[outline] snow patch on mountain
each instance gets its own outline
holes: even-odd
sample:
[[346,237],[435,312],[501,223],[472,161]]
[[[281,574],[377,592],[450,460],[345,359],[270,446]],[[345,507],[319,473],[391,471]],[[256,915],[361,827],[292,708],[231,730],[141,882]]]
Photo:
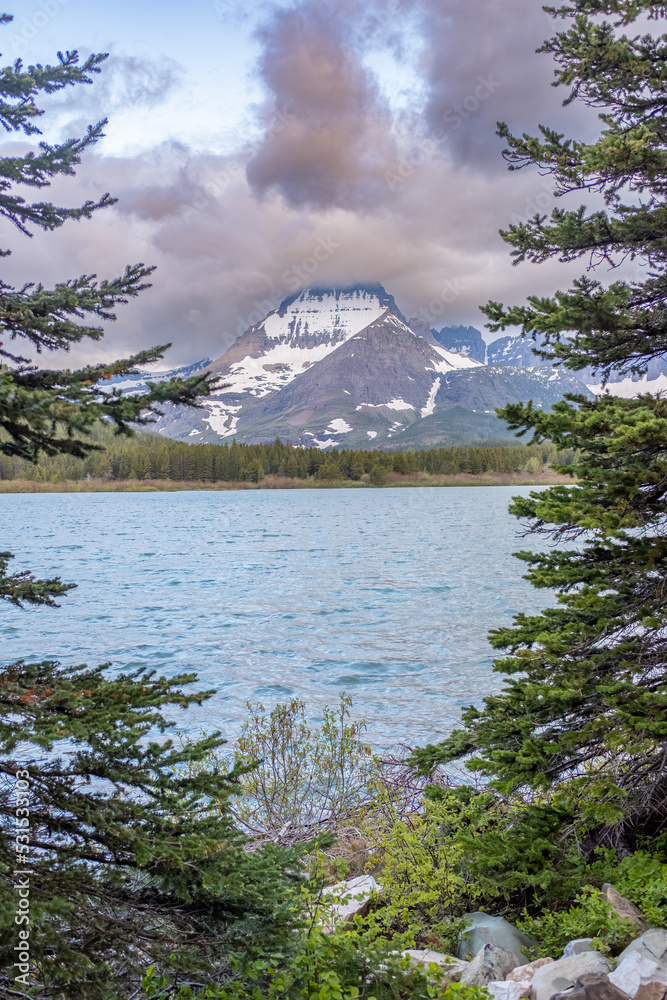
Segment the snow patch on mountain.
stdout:
[[384,403],[377,404],[365,403],[359,404],[355,409],[359,411],[365,408],[374,409],[387,408],[393,410],[414,410],[415,408],[412,404],[405,402],[402,398],[397,398]]
[[322,343],[308,348],[291,346],[287,344],[280,344],[258,357],[247,356],[239,362],[230,366],[225,378],[230,383],[227,392],[247,392],[252,395],[261,397],[285,386],[294,378],[313,364],[327,356],[337,346],[329,343]]
[[217,399],[210,398],[205,401],[206,414],[203,418],[205,423],[209,424],[209,428],[222,437],[226,437],[232,435],[235,431],[240,418],[234,415],[242,409],[241,405],[235,406],[228,403],[224,403]]
[[338,434],[343,434],[351,432],[354,429],[342,418],[336,418],[329,423],[326,429]]
[[425,406],[420,411],[422,418],[433,414],[435,410],[435,399],[441,385],[441,379],[437,378],[434,383]]
[[588,384],[590,391],[597,395],[605,393],[627,399],[633,398],[642,393],[650,393],[667,392],[667,375],[662,374],[652,380],[640,379],[634,379],[629,376],[617,382],[610,381],[605,385],[599,384]]
[[433,345],[433,350],[443,358],[443,362],[436,362],[431,370],[434,370],[443,373],[451,370],[480,367],[480,363],[473,359],[464,355],[451,352],[440,346]]
[[359,288],[350,292],[306,290],[291,301],[287,300],[264,321],[264,329],[267,336],[285,343],[304,338],[319,338],[324,336],[331,341],[340,343],[355,335],[382,315],[388,306],[381,302],[378,293]]

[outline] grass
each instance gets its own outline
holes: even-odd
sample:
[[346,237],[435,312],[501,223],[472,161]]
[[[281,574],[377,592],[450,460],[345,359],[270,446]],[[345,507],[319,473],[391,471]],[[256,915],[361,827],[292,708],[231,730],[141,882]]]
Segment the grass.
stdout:
[[542,473],[484,473],[476,474],[462,473],[451,475],[431,475],[422,472],[409,475],[388,472],[384,487],[372,487],[365,476],[362,481],[343,480],[327,481],[292,479],[268,474],[260,483],[242,482],[204,482],[161,480],[115,480],[91,479],[72,481],[47,482],[17,479],[0,481],[0,493],[76,493],[99,492],[155,492],[287,489],[362,489],[374,488],[516,486],[553,485],[572,482],[572,478],[547,470]]

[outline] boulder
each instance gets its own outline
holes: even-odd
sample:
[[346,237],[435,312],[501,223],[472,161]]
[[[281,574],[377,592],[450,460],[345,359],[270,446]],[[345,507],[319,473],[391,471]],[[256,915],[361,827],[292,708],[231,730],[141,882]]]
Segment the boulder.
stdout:
[[595,950],[592,946],[593,938],[582,938],[569,941],[565,948],[562,957],[571,957],[574,955],[581,954],[582,952]]
[[468,967],[469,963],[447,955],[427,949],[409,949],[401,954],[408,957],[412,966],[423,966],[427,967],[432,963],[438,965],[445,973],[444,982],[448,985],[452,982],[459,982],[463,974]]
[[511,952],[517,957],[516,965],[525,963],[525,956],[521,948],[528,947],[536,947],[536,943],[503,918],[482,912],[476,912],[465,915],[465,919],[472,925],[464,931],[460,938],[458,954],[461,959],[471,959],[476,956],[484,945],[491,944]]
[[554,959],[549,957],[545,957],[536,960],[530,963],[519,966],[507,974],[506,980],[521,983],[531,983],[537,970],[548,964],[553,963]]
[[495,1000],[526,1000],[530,997],[531,991],[531,986],[530,982],[524,981],[522,982],[505,980],[487,983],[486,988]]
[[667,990],[667,969],[658,963],[649,959],[637,949],[618,962],[616,969],[609,976],[610,981],[630,997],[635,998],[642,987],[652,987],[648,992],[651,996],[660,994],[661,989],[663,994],[657,996],[657,1000],[661,1000]]
[[667,929],[650,929],[630,943],[627,947],[620,955],[618,959],[619,964],[629,955],[635,952],[638,952],[648,959],[663,965],[667,966]]
[[490,982],[504,981],[507,974],[518,965],[518,960],[513,952],[493,944],[485,944],[468,966],[461,978],[461,982],[466,985],[474,985],[485,986]]
[[[354,916],[358,915],[365,916],[368,911],[370,896],[373,891],[378,891],[382,889],[371,875],[365,875],[327,887],[323,890],[323,904],[330,919],[326,921],[327,929],[332,930],[334,924],[353,920]],[[330,902],[325,898],[330,894],[335,898]]]
[[641,934],[649,929],[650,925],[641,912],[632,902],[623,896],[609,883],[604,883],[602,887],[602,896],[607,899],[615,913],[633,923],[636,927],[639,934]]
[[545,965],[536,971],[532,981],[533,994],[533,1000],[551,1000],[554,994],[560,993],[573,987],[579,978],[587,973],[596,974],[605,974],[611,971],[612,965],[610,960],[596,951],[586,951],[576,955],[561,959]]
[[573,987],[553,996],[550,1000],[628,1000],[627,995],[612,984],[605,973],[588,973],[578,978]]
[[664,1000],[667,995],[667,986],[660,982],[653,982],[640,986],[635,995],[634,1000]]

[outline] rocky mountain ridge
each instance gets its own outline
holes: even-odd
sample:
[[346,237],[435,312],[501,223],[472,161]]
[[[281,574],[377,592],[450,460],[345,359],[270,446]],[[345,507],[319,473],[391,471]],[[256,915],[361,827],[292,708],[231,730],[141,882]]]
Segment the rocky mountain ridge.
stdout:
[[[258,443],[279,438],[301,446],[397,449],[464,443],[470,440],[511,436],[495,414],[495,408],[513,401],[533,399],[534,405],[548,409],[567,392],[582,391],[582,384],[570,374],[543,366],[487,365],[481,364],[483,338],[473,327],[436,331],[417,320],[406,320],[393,299],[381,285],[356,285],[343,288],[309,288],[287,298],[261,321],[248,328],[220,358],[178,370],[179,375],[204,370],[219,377],[224,385],[197,409],[167,407],[155,430],[166,436],[208,444],[235,438],[242,443]],[[141,378],[153,381],[170,373],[142,374],[124,389],[141,392]]]
[[[497,365],[535,368],[540,367],[553,368],[552,362],[534,353],[533,347],[540,347],[540,340],[536,343],[520,336],[504,336],[485,346],[483,353],[480,347],[481,332],[472,327],[449,327],[432,333],[441,343],[448,345],[449,349],[480,360],[487,365]],[[647,361],[645,375],[612,375],[606,386],[602,386],[600,377],[591,368],[569,373],[581,381],[595,394],[608,390],[613,395],[631,398],[642,392],[667,391],[667,358],[655,358]]]

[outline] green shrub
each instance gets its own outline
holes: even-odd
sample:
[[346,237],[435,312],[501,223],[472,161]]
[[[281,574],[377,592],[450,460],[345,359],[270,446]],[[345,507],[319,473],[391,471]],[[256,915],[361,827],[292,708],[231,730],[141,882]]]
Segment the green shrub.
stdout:
[[624,858],[618,863],[615,851],[600,849],[602,859],[592,864],[592,869],[599,881],[612,883],[617,890],[637,905],[652,926],[667,927],[667,865],[663,859],[642,850]]
[[227,982],[201,992],[190,984],[177,985],[149,969],[143,981],[143,996],[158,1000],[275,1000],[425,1000],[490,1000],[490,994],[482,987],[446,983],[446,971],[432,963],[428,968],[412,966],[402,952],[413,944],[406,936],[400,936],[390,940],[375,938],[372,932],[364,931],[358,919],[355,924],[329,934],[317,926],[300,936],[291,954],[265,955],[247,962],[239,955],[231,957],[230,965],[234,973]]
[[367,722],[350,720],[352,699],[342,693],[337,710],[324,706],[321,726],[314,727],[306,717],[304,704],[299,698],[276,705],[268,714],[263,706],[247,704],[249,716],[244,723],[233,754],[224,750],[209,755],[207,759],[197,764],[197,770],[217,771],[227,769],[232,762],[240,772],[239,790],[242,794],[232,804],[233,815],[241,830],[254,840],[286,838],[291,841],[308,841],[319,832],[336,828],[352,819],[368,798],[369,791],[379,772],[380,762],[362,738]]
[[577,896],[575,904],[568,909],[559,911],[545,910],[537,916],[529,916],[526,912],[522,919],[517,921],[517,926],[530,937],[539,942],[536,957],[550,957],[559,958],[568,942],[575,939],[585,937],[593,938],[593,948],[604,953],[620,951],[634,935],[634,923],[616,914],[598,889],[586,885]]
[[477,883],[468,876],[463,849],[456,837],[461,820],[455,806],[442,802],[426,802],[424,811],[402,819],[397,817],[392,826],[376,835],[375,856],[381,865],[378,878],[384,888],[383,897],[386,903],[384,916],[393,926],[414,927],[423,934],[453,917],[461,917],[467,910],[474,909],[481,894]]
[[[520,913],[526,908],[531,912],[544,903],[557,910],[571,904],[582,887],[591,877],[585,861],[561,835],[564,818],[547,804],[511,802],[491,791],[468,787],[446,788],[431,786],[422,809],[408,817],[397,816],[376,835],[375,849],[379,880],[384,886],[389,908],[396,911],[396,926],[402,926],[401,921],[422,926],[449,920],[475,909]],[[452,943],[452,930],[444,935]]]

